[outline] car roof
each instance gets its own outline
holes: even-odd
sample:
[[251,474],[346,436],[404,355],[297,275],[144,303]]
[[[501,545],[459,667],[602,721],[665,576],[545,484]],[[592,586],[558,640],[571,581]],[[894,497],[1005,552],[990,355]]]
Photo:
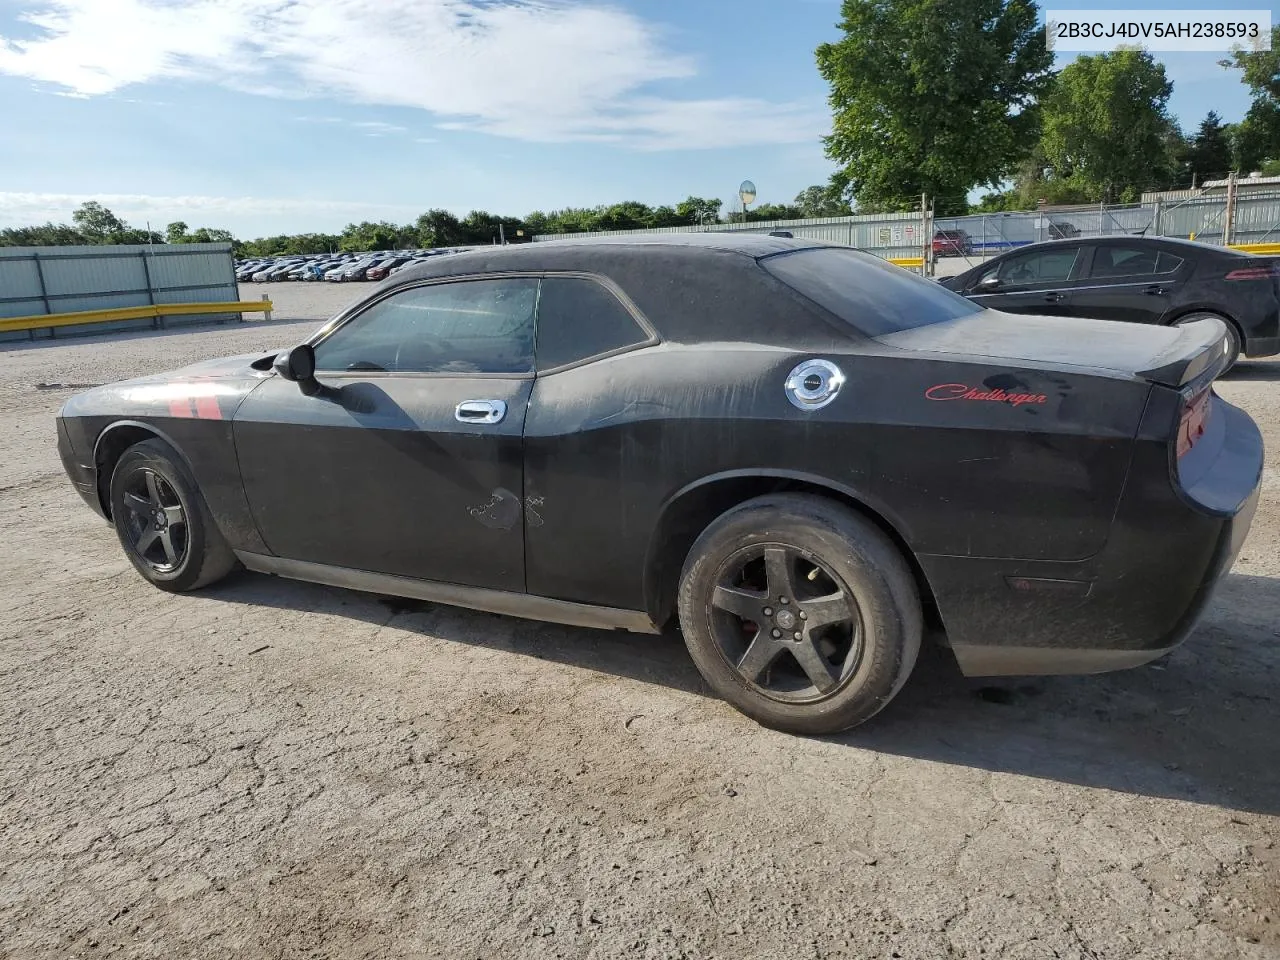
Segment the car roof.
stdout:
[[781,318],[786,317],[788,339],[798,342],[814,335],[816,343],[847,342],[847,334],[833,338],[833,329],[823,319],[810,326],[804,318],[816,318],[815,307],[759,266],[760,259],[777,254],[822,249],[850,250],[847,246],[806,239],[791,239],[759,233],[703,233],[634,235],[618,237],[585,237],[502,246],[488,246],[412,263],[379,284],[378,295],[423,281],[490,274],[560,272],[598,275],[615,282],[666,337],[683,343],[722,339],[757,339],[765,342],[780,335]]
[[1107,246],[1120,245],[1182,248],[1189,254],[1195,252],[1228,256],[1250,256],[1247,252],[1212,244],[1175,237],[1149,236],[1137,234],[1121,234],[1089,237],[1074,237],[1062,239],[1051,239],[1015,248],[1009,252],[1023,251],[1035,247],[1059,246],[1069,244],[1092,244],[1098,246]]

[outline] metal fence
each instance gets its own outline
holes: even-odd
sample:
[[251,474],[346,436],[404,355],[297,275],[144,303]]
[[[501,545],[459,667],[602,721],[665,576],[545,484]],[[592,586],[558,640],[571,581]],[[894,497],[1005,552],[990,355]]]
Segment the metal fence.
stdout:
[[[230,243],[201,244],[72,246],[62,247],[0,247],[0,319],[141,306],[239,300]],[[0,333],[0,340],[8,340],[167,327],[239,318],[237,313],[186,316],[161,314],[157,317],[104,323],[78,324],[36,331]]]
[[[756,221],[642,229],[590,232],[590,236],[595,237],[712,232],[768,233],[777,230],[790,232],[796,237],[843,244],[871,251],[885,258],[913,258],[922,256],[927,234],[920,212],[884,214],[769,221]],[[584,234],[540,234],[533,237],[534,242],[554,241],[584,236]]]
[[[924,266],[929,273],[936,268],[954,272],[1011,248],[1046,240],[1132,234],[1175,237],[1222,244],[1228,216],[1228,203],[1224,192],[1187,191],[1177,194],[1144,196],[1143,203],[1121,205],[1093,205],[1029,211],[932,218],[917,212],[784,221],[735,223],[594,233],[590,236],[615,236],[716,231],[765,233],[782,229],[796,236],[846,244],[888,259],[917,258],[926,255],[932,261]],[[1280,187],[1272,189],[1244,192],[1236,197],[1231,215],[1231,244],[1280,242]],[[535,241],[552,241],[582,234],[544,234],[533,237]]]

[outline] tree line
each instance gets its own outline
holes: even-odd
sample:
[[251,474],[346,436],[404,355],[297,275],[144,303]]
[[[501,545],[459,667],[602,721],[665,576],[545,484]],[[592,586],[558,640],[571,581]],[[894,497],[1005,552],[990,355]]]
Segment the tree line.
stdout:
[[[488,244],[500,238],[512,243],[530,240],[535,234],[559,234],[722,223],[724,203],[719,199],[690,196],[674,205],[653,207],[635,200],[594,207],[532,212],[524,216],[504,216],[476,210],[461,218],[444,209],[432,209],[405,225],[387,221],[350,223],[339,233],[284,234],[241,241],[224,229],[199,228],[193,231],[184,221],[174,221],[163,232],[134,228],[96,200],[84,203],[72,215],[72,223],[0,229],[0,246],[74,245],[78,244],[231,242],[237,257],[428,248]],[[814,185],[801,192],[791,204],[763,203],[746,211],[747,222],[848,215],[852,210],[827,187]],[[727,215],[739,223],[744,215],[739,211]]]

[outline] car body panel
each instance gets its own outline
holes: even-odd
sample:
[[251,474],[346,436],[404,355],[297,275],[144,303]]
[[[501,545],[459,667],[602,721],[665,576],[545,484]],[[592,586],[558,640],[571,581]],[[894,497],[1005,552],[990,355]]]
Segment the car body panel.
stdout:
[[[323,391],[307,397],[293,384],[276,377],[262,383],[239,407],[234,420],[235,442],[246,498],[263,539],[271,553],[307,562],[344,565],[382,573],[507,590],[524,590],[521,439],[531,380],[421,376],[325,376]],[[454,407],[473,399],[497,399],[507,403],[507,416],[498,424],[458,423]]]
[[[564,241],[438,257],[398,272],[320,330],[316,341],[373,302],[426,283],[510,276],[585,275],[616,286],[660,336],[633,348],[529,375],[318,373],[319,390],[310,393],[270,372],[271,356],[215,362],[79,394],[62,410],[58,446],[77,486],[102,486],[92,474],[103,428],[127,421],[161,430],[188,460],[221,529],[249,567],[275,573],[592,625],[659,627],[671,610],[671,587],[697,530],[738,498],[778,489],[806,490],[851,504],[878,522],[911,558],[967,673],[1082,671],[1147,659],[1182,639],[1246,531],[1261,477],[1261,439],[1250,419],[1214,397],[1205,435],[1180,464],[1171,452],[1186,391],[1203,389],[1224,366],[1225,326],[1214,320],[1173,329],[966,309],[960,317],[872,338],[761,267],[760,259],[824,246],[790,238],[692,236],[635,241]],[[817,356],[839,367],[845,384],[822,409],[800,409],[783,388],[796,364]],[[491,429],[455,421],[456,403],[477,398],[504,399],[508,417]],[[868,264],[867,283],[889,267]]]

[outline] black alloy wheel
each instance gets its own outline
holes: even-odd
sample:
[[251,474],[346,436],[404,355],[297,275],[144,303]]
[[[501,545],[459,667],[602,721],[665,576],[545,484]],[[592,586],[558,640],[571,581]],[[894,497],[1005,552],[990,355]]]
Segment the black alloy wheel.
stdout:
[[863,630],[859,606],[852,594],[841,586],[835,574],[818,559],[793,546],[775,543],[754,545],[734,553],[721,567],[710,603],[714,609],[712,628],[719,651],[748,685],[769,698],[788,703],[801,703],[829,697],[856,669],[862,653]]
[[126,478],[122,503],[127,513],[124,520],[128,533],[130,547],[138,558],[160,574],[170,574],[182,565],[190,545],[187,513],[178,494],[165,478],[149,468],[139,467]]

